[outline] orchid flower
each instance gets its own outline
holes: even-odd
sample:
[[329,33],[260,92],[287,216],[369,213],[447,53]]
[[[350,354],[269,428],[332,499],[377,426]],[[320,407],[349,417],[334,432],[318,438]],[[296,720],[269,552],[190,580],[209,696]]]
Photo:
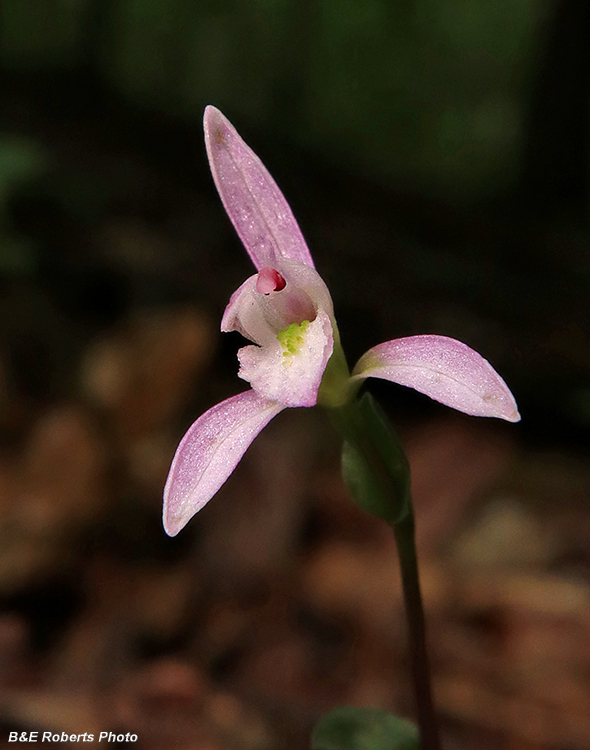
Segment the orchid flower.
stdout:
[[205,142],[213,178],[226,211],[257,270],[232,295],[221,322],[222,332],[237,331],[253,343],[238,350],[239,374],[252,388],[221,402],[200,416],[184,436],[175,454],[164,491],[164,529],[174,537],[224,484],[253,440],[275,415],[287,407],[340,406],[351,400],[366,377],[376,377],[409,386],[450,407],[471,415],[497,417],[514,422],[520,419],[514,398],[503,380],[483,357],[461,342],[439,335],[419,335],[385,342],[367,351],[350,374],[341,347],[330,293],[316,270],[309,250],[287,201],[263,164],[219,110],[208,105],[204,117]]

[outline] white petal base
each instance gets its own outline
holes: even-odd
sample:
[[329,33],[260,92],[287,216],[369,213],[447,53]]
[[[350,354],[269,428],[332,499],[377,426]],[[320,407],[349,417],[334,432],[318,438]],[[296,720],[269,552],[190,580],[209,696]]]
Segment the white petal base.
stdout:
[[279,402],[288,407],[314,406],[317,402],[318,393],[325,368],[333,350],[333,334],[331,321],[327,313],[321,309],[313,322],[309,323],[302,337],[303,341],[299,352],[287,355],[276,337],[273,343],[260,347],[250,345],[239,350],[238,357],[240,364],[239,376],[251,384],[253,388],[270,400]]

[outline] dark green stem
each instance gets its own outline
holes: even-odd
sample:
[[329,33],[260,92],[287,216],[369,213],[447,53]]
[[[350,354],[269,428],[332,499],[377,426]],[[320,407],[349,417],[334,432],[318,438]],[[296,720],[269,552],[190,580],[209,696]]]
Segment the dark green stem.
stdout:
[[364,493],[357,491],[355,500],[364,509],[388,521],[394,531],[400,564],[406,616],[408,628],[409,651],[414,687],[421,750],[440,750],[440,741],[432,697],[429,662],[426,644],[426,627],[420,586],[415,539],[415,526],[410,491],[410,476],[409,467],[403,448],[384,415],[368,393],[361,399],[355,400],[339,408],[331,410],[333,421],[337,429],[361,462],[353,466],[356,476],[372,477],[373,495],[379,495],[375,502]]
[[408,624],[409,650],[420,734],[421,750],[440,750],[440,740],[432,696],[429,659],[426,643],[426,626],[420,586],[415,539],[413,514],[411,512],[406,518],[393,526],[400,561],[403,590],[406,614]]

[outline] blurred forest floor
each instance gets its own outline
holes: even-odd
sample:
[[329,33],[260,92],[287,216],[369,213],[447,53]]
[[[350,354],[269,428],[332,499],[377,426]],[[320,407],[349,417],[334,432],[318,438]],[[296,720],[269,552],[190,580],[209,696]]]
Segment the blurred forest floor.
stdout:
[[[339,474],[339,445],[324,414],[314,409],[284,412],[263,432],[214,501],[173,541],[160,528],[161,493],[173,452],[185,428],[206,408],[241,389],[234,356],[241,339],[217,332],[224,303],[251,270],[209,181],[199,131],[113,105],[100,122],[72,104],[52,79],[40,79],[34,96],[24,95],[18,79],[7,77],[3,96],[12,140],[4,140],[5,176],[13,168],[12,183],[3,190],[4,274],[0,307],[0,380],[2,456],[0,460],[0,636],[2,748],[9,731],[135,732],[140,750],[296,750],[307,747],[311,724],[335,705],[372,705],[412,716],[401,599],[392,538],[382,523],[362,516],[347,499]],[[354,355],[383,339],[420,332],[448,333],[467,340],[491,360],[513,388],[524,417],[519,427],[462,417],[391,386],[373,388],[397,423],[410,457],[436,697],[448,749],[584,750],[590,746],[590,472],[588,458],[587,234],[582,228],[538,217],[518,220],[502,205],[462,214],[441,203],[390,190],[292,152],[300,176],[279,180],[287,196],[304,194],[301,224],[334,297],[345,345]]]

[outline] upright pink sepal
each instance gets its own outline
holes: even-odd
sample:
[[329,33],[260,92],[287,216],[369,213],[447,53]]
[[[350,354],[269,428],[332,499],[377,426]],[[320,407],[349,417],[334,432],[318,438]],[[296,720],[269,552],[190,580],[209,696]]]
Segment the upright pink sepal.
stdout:
[[515,399],[504,381],[486,359],[463,343],[448,337],[433,335],[419,335],[385,342],[371,349],[360,359],[353,372],[353,378],[377,377],[411,387],[448,406],[471,415],[501,418],[513,422],[520,420]]
[[163,522],[166,533],[174,537],[187,523],[215,494],[231,474],[249,446],[261,430],[285,407],[281,404],[270,402],[251,389],[216,405],[203,414],[189,429],[178,447],[171,466],[164,492]]
[[277,259],[284,258],[298,261],[314,269],[312,257],[288,203],[272,177],[259,158],[245,143],[231,124],[218,109],[210,105],[205,108],[204,120],[205,142],[213,178],[226,211],[255,266],[259,269],[265,266],[275,267]]

